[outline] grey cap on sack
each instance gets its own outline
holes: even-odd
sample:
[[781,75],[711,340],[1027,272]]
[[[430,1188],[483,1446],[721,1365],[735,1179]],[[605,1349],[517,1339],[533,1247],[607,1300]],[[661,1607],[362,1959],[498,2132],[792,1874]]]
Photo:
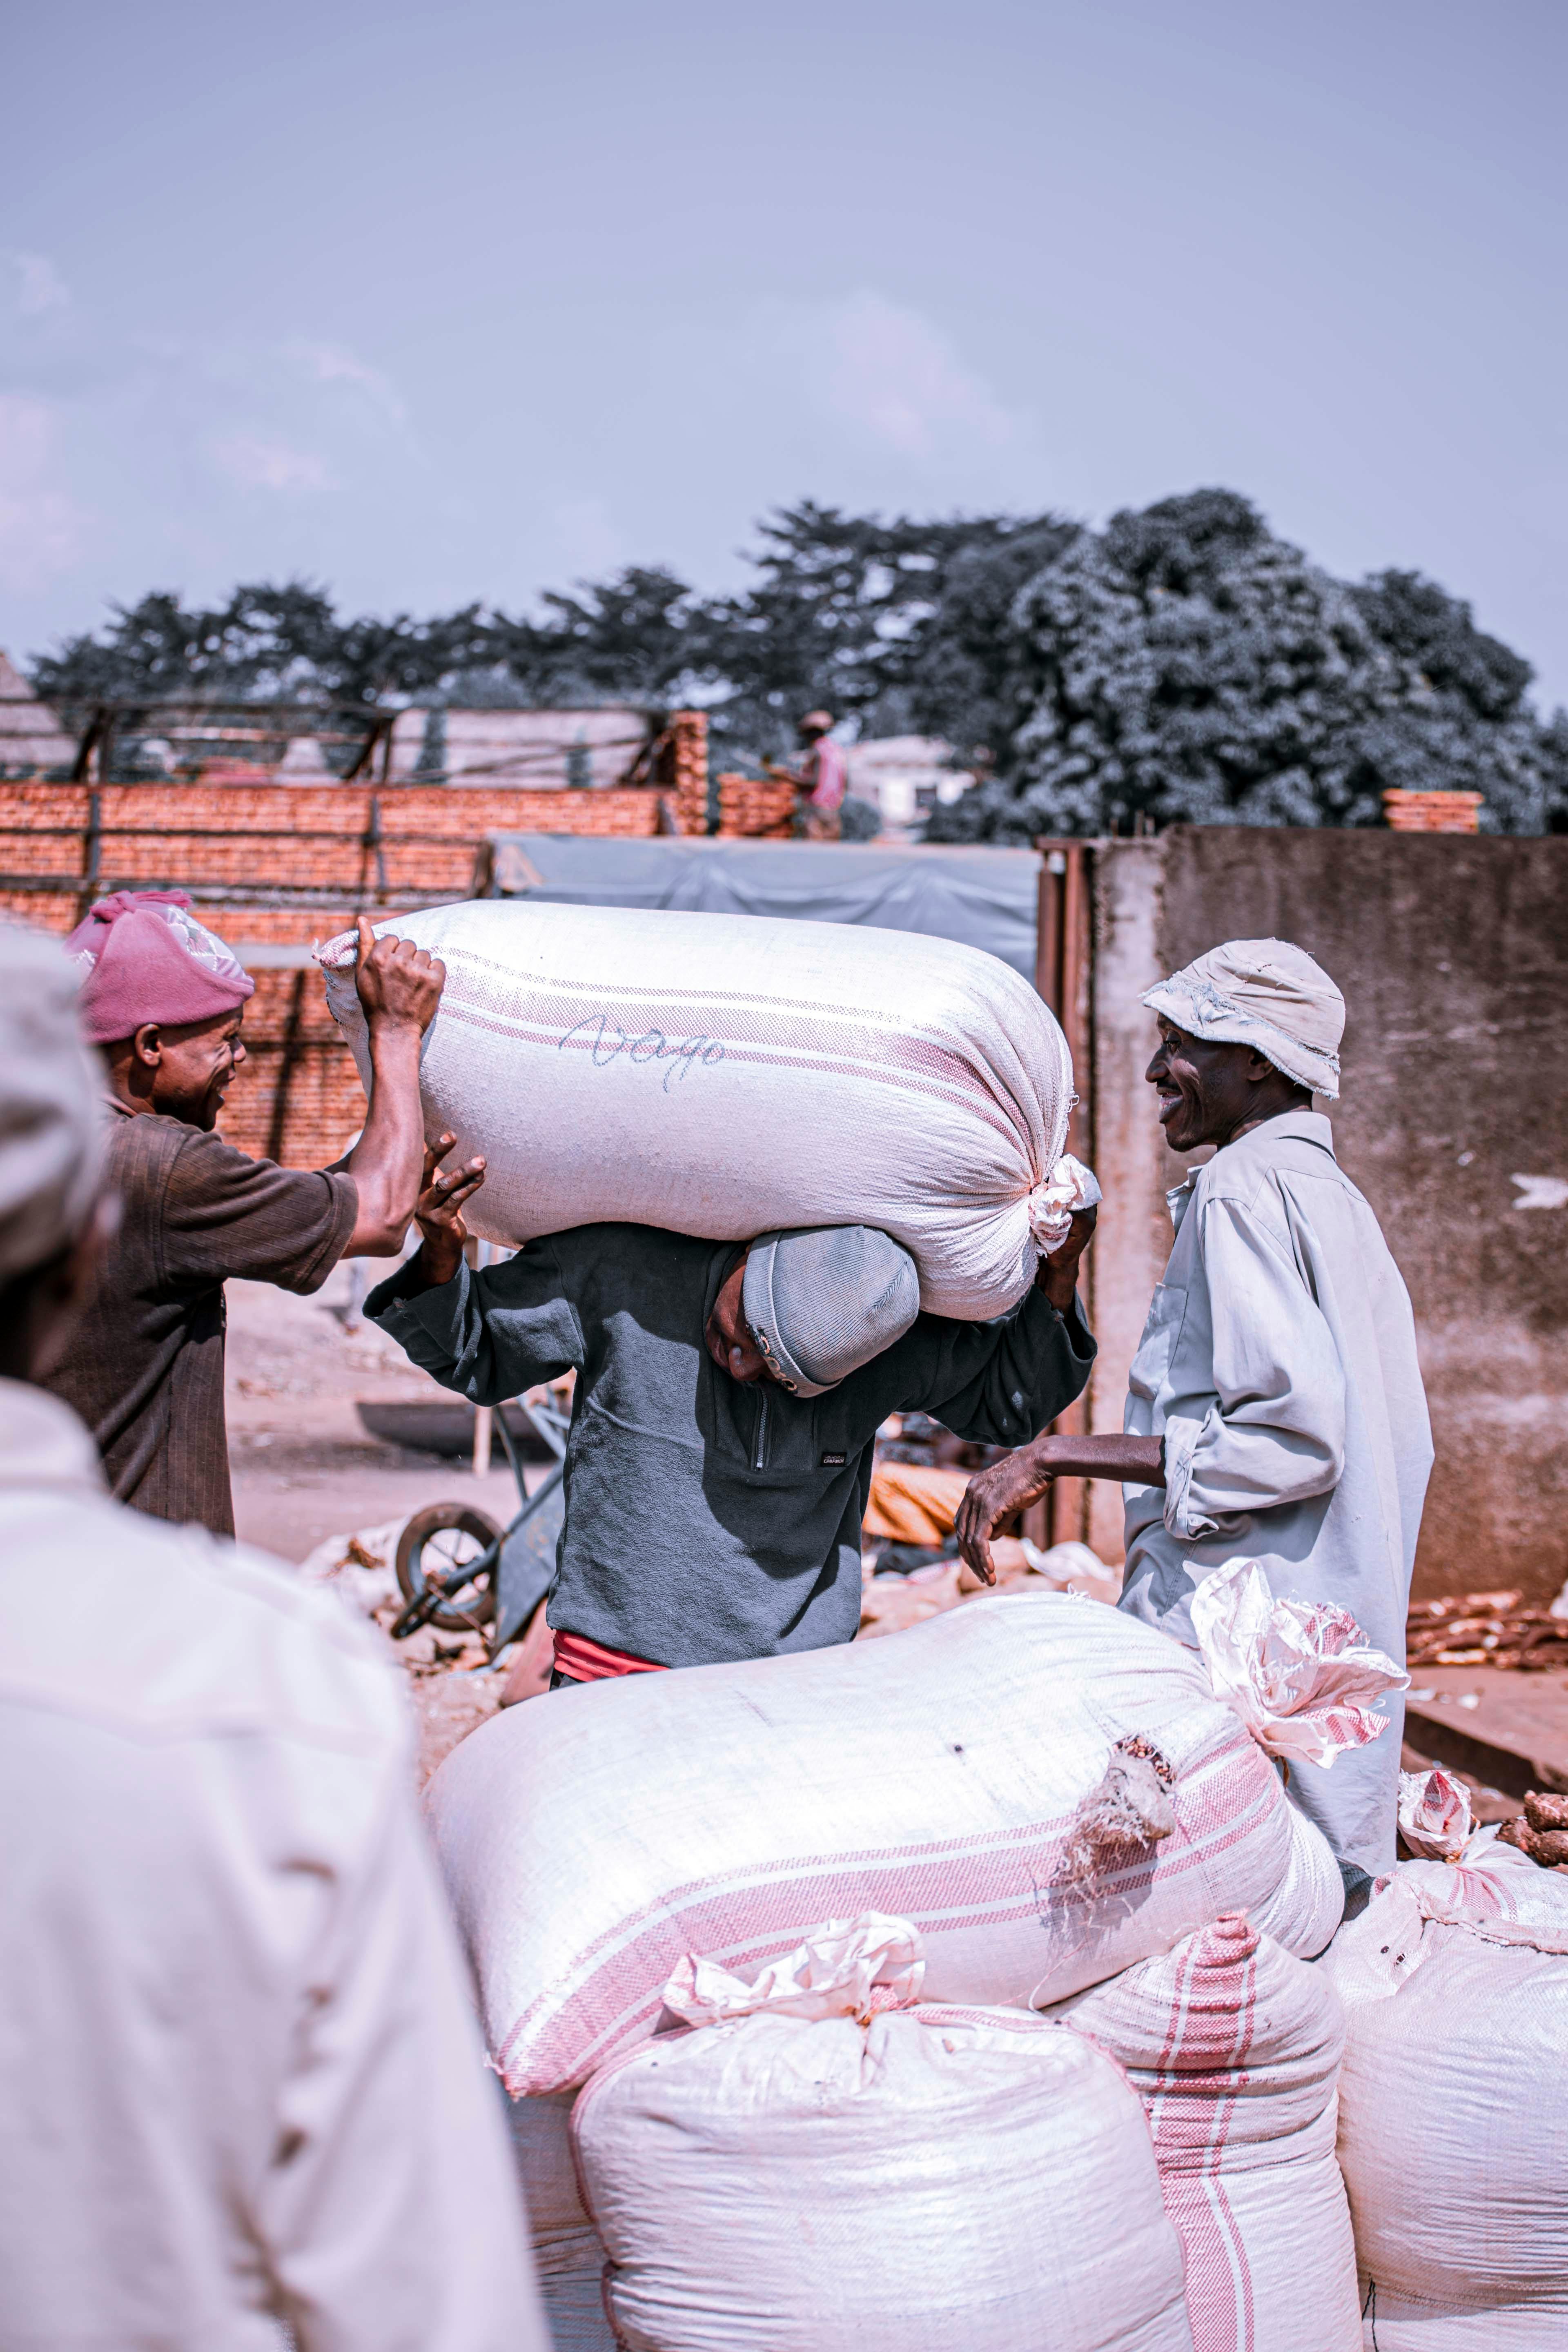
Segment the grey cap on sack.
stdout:
[[773,1377],[791,1392],[808,1397],[825,1393],[891,1345],[913,1323],[920,1310],[919,1276],[911,1255],[879,1230],[858,1225],[837,1228],[804,1229],[762,1235],[750,1245],[742,1288],[743,1314]]

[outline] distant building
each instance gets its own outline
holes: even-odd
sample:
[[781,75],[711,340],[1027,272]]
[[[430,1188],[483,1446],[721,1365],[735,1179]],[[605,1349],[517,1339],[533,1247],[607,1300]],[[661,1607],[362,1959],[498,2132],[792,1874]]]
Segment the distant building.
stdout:
[[884,834],[910,835],[924,824],[933,806],[955,801],[974,780],[973,776],[950,766],[951,747],[941,739],[905,736],[865,740],[844,746],[850,794],[878,807]]
[[653,739],[656,724],[648,712],[626,705],[565,710],[410,709],[400,713],[393,727],[389,781],[524,786],[535,789],[606,788],[617,783]]
[[76,740],[61,729],[52,709],[35,694],[4,651],[0,649],[0,773],[14,776],[73,767],[77,751]]

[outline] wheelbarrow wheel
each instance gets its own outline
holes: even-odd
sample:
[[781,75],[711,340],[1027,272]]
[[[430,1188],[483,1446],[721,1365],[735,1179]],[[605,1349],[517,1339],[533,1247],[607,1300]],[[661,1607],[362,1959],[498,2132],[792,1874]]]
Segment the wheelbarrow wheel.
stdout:
[[410,1517],[399,1538],[395,1565],[398,1585],[407,1602],[422,1599],[430,1583],[444,1580],[456,1570],[491,1549],[491,1562],[481,1572],[476,1586],[437,1604],[427,1622],[444,1631],[468,1632],[487,1626],[494,1617],[494,1547],[499,1546],[501,1531],[485,1512],[463,1503],[441,1501]]

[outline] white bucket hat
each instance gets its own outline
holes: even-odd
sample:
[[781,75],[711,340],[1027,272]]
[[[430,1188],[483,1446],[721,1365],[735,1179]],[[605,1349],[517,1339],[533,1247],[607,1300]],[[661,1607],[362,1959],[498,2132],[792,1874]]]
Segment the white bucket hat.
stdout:
[[1190,1034],[1206,1041],[1247,1044],[1298,1084],[1332,1101],[1339,1097],[1340,1048],[1346,1012],[1341,991],[1310,954],[1289,942],[1267,939],[1229,941],[1207,952],[1142,994],[1142,1003]]

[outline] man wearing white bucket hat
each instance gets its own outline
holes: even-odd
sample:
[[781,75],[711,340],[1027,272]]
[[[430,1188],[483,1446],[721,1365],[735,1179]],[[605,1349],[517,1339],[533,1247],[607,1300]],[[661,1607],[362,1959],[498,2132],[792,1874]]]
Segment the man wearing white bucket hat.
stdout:
[[[1176,1239],[1131,1370],[1123,1436],[1042,1438],[976,1476],[958,1517],[961,1547],[984,1574],[991,1528],[1062,1475],[1115,1477],[1125,1484],[1126,1569],[1121,1607],[1192,1645],[1191,1595],[1208,1570],[1240,1554],[1259,1559],[1278,1597],[1342,1606],[1374,1646],[1402,1661],[1410,1578],[1433,1450],[1408,1295],[1371,1208],[1337,1164],[1331,1125],[1311,1098],[1338,1099],[1344,1000],[1328,974],[1300,947],[1272,939],[1226,942],[1147,992],[1142,1001],[1158,1017],[1159,1045],[1147,1071],[1171,1150],[1219,1149],[1169,1196]],[[1390,1727],[1371,1745],[1293,1772],[1291,1792],[1334,1847],[1353,1906],[1394,1860],[1403,1699],[1394,1692],[1380,1700]]]

